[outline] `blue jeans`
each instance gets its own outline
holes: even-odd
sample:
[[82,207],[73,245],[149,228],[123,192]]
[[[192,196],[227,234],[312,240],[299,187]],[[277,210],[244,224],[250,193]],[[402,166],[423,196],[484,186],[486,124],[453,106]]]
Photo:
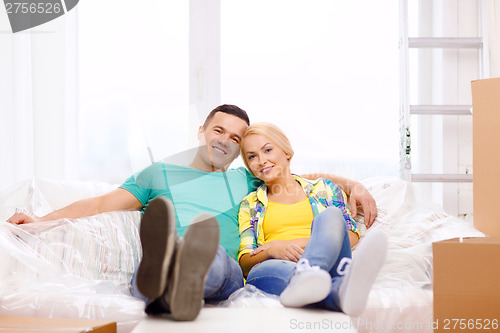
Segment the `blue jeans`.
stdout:
[[[351,249],[347,226],[341,210],[337,207],[331,206],[326,209],[315,217],[312,223],[311,230],[311,236],[307,245],[302,255],[302,258],[308,259],[311,266],[318,266],[330,273],[332,280],[332,287],[329,295],[322,301],[311,306],[337,311],[340,311],[338,291],[342,277],[342,269],[346,267],[338,267],[343,258],[351,258]],[[268,293],[276,295],[280,295],[287,286],[289,281],[295,270],[296,263],[290,261],[275,259],[271,259],[262,262],[254,266],[250,271],[247,278],[247,283],[252,285]]]
[[[212,263],[205,283],[204,294],[205,303],[215,303],[225,300],[235,291],[243,286],[243,275],[240,267],[236,261],[228,255],[223,247],[219,245],[218,251]],[[145,301],[148,306],[153,303],[156,308],[153,312],[168,312],[168,305],[163,302],[161,298],[158,300],[150,300],[141,294],[137,287],[136,280],[137,269],[131,281],[131,294]]]

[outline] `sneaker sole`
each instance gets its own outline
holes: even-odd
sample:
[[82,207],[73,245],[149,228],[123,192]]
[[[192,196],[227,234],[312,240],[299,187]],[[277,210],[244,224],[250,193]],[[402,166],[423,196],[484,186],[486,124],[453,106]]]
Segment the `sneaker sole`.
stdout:
[[198,315],[201,309],[204,295],[204,287],[209,270],[218,250],[219,242],[219,227],[217,221],[213,216],[206,214],[199,214],[193,221],[187,230],[177,249],[173,271],[173,275],[168,286],[169,290],[167,302],[169,303],[172,316],[175,320],[182,321],[187,321],[194,320]]
[[361,315],[365,308],[371,288],[385,260],[387,249],[387,237],[382,231],[374,230],[365,237],[361,242],[355,257],[353,259],[348,272],[344,278],[345,285],[340,287],[343,289],[341,297],[341,303],[342,311],[348,315],[357,316]]
[[331,291],[332,283],[330,274],[323,270],[309,273],[302,273],[303,275],[297,277],[298,281],[293,281],[293,285],[289,285],[280,295],[281,304],[287,307],[294,307],[296,308],[319,302],[326,298]]
[[156,198],[150,202],[143,216],[140,227],[140,236],[143,254],[138,270],[136,280],[139,291],[148,299],[153,300],[161,296],[165,290],[169,271],[169,267],[175,246],[175,240],[176,228],[174,207],[170,201],[164,198]]

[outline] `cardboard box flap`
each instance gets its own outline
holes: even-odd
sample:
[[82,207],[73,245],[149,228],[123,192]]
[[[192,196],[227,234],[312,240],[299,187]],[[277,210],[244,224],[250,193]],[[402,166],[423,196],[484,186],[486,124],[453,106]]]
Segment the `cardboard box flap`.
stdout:
[[476,295],[481,296],[496,294],[500,295],[500,283],[484,283],[483,277],[493,277],[496,279],[500,278],[500,238],[486,237],[484,238],[475,238],[453,239],[435,243],[433,245],[434,277],[434,290],[444,294]]
[[105,320],[66,319],[56,318],[23,317],[4,316],[0,316],[0,332],[10,331],[21,332],[85,332],[108,333],[116,333],[116,323]]
[[477,80],[472,82],[473,124],[473,213],[474,226],[479,230],[491,236],[500,236],[500,219],[492,213],[500,201],[500,177],[498,177],[498,172],[500,165],[500,78],[493,78],[491,79]]
[[433,290],[434,294],[433,305],[434,319],[433,326],[434,332],[500,332],[500,286],[498,282],[500,275],[500,238],[479,237],[475,238],[452,239],[433,243]]

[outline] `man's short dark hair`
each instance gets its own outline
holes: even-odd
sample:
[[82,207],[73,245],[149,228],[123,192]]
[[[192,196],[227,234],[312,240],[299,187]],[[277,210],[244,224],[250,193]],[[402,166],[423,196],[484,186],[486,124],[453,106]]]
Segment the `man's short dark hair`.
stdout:
[[248,124],[246,125],[250,125],[250,121],[248,116],[246,112],[242,109],[235,105],[225,104],[224,104],[217,107],[210,112],[205,121],[203,125],[204,129],[217,112],[222,112],[228,114],[233,115],[243,120]]

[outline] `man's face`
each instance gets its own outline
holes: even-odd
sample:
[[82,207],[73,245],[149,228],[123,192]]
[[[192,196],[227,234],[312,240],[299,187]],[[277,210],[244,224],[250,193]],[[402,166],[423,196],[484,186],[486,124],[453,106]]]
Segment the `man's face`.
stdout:
[[[200,156],[205,164],[213,166],[217,170],[225,170],[239,154],[239,143],[243,134],[248,126],[245,121],[238,117],[218,111],[209,122],[206,127],[200,126],[198,137],[201,149],[199,151]],[[206,149],[202,148],[206,145]]]

